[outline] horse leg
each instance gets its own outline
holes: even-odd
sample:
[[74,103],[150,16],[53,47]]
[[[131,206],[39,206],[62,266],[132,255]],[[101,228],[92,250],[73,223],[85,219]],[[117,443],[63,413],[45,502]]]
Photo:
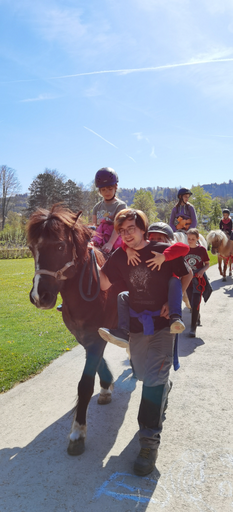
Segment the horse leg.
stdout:
[[224,281],[226,281],[226,277],[227,265],[225,260],[223,260],[223,277],[222,281],[226,282]]
[[229,276],[232,276],[232,260],[230,256],[229,261]]
[[98,368],[98,372],[100,379],[100,384],[101,388],[100,390],[100,394],[98,398],[98,404],[101,405],[105,405],[111,402],[112,397],[113,385],[113,377],[110,371],[104,358],[103,357]]
[[88,405],[94,390],[94,383],[96,372],[100,370],[105,380],[102,381],[102,385],[108,388],[110,387],[113,378],[110,372],[106,370],[107,366],[102,357],[104,345],[103,339],[100,348],[99,353],[95,351],[87,350],[86,362],[82,376],[78,386],[78,399],[75,411],[75,414],[71,430],[69,445],[67,450],[70,455],[79,455],[83,453],[85,449],[86,428],[86,417]]
[[218,266],[219,272],[221,276],[223,275],[222,270],[222,259],[220,255],[218,255]]

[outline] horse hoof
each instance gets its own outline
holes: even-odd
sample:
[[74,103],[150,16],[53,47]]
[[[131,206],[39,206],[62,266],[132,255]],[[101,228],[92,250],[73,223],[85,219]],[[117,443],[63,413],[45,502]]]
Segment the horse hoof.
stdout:
[[84,452],[85,448],[85,440],[83,437],[79,437],[77,440],[73,441],[70,440],[67,450],[68,454],[72,456],[76,456],[80,455]]
[[112,394],[110,393],[106,393],[108,394],[100,394],[98,398],[97,403],[100,405],[106,405],[110,403],[111,403],[112,399]]
[[97,402],[100,405],[106,405],[110,403],[111,403],[112,399],[112,393],[114,386],[114,384],[112,383],[107,390],[106,390],[102,388],[101,389]]
[[226,277],[223,277],[222,281],[225,282],[226,281]]
[[231,277],[232,276],[232,272],[229,272],[229,276]]

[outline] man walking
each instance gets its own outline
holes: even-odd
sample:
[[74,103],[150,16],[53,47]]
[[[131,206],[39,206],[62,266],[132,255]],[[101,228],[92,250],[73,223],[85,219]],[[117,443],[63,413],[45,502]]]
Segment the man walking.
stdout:
[[102,290],[106,290],[116,281],[123,280],[129,293],[130,317],[130,351],[132,364],[137,378],[143,381],[142,393],[138,416],[140,444],[141,448],[134,464],[134,473],[143,477],[153,471],[157,457],[162,427],[162,416],[170,387],[169,372],[172,364],[175,335],[171,334],[169,329],[168,292],[168,286],[169,280],[173,274],[179,277],[183,277],[183,288],[192,280],[192,271],[184,261],[182,257],[163,263],[160,270],[152,270],[147,265],[152,256],[151,251],[163,252],[168,244],[147,241],[148,219],[144,213],[139,210],[125,209],[118,213],[114,222],[114,228],[128,246],[139,252],[141,261],[137,266],[127,265],[127,255],[122,248],[117,249],[110,257],[100,271],[100,284]]

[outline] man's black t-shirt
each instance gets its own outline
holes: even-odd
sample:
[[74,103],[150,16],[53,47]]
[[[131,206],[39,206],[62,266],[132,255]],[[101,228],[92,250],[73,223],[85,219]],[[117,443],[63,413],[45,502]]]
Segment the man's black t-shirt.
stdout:
[[[129,305],[137,314],[145,310],[154,311],[161,310],[162,306],[168,301],[168,283],[174,272],[176,276],[181,277],[189,273],[189,268],[182,257],[163,263],[159,271],[156,269],[152,271],[151,268],[146,265],[145,261],[155,256],[150,252],[153,250],[161,253],[170,245],[163,243],[159,243],[151,241],[142,249],[138,251],[140,255],[141,262],[137,266],[127,265],[127,254],[122,248],[118,248],[110,257],[104,265],[102,269],[112,284],[117,281],[122,280],[126,283],[126,288],[129,292]],[[160,330],[169,325],[169,321],[163,317],[153,317],[155,330]],[[143,327],[137,318],[130,318],[130,332],[143,332]]]

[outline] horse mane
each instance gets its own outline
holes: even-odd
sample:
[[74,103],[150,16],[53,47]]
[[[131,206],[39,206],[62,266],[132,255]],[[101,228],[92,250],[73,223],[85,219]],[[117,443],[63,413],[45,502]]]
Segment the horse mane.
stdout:
[[[47,239],[55,239],[61,241],[68,240],[75,243],[77,255],[83,262],[87,256],[88,252],[87,244],[90,241],[91,235],[89,228],[83,224],[83,222],[79,218],[82,212],[74,213],[67,207],[60,203],[59,203],[52,206],[50,210],[40,208],[33,212],[27,224],[27,240],[29,246],[35,246],[40,238]],[[94,249],[98,263],[103,264],[105,260],[104,256],[98,250]]]
[[225,233],[221,230],[213,230],[209,232],[207,236],[207,240],[208,244],[212,244],[214,242],[218,244],[219,246],[223,244],[224,246],[227,244],[228,240],[228,238]]

